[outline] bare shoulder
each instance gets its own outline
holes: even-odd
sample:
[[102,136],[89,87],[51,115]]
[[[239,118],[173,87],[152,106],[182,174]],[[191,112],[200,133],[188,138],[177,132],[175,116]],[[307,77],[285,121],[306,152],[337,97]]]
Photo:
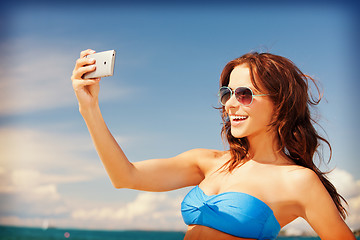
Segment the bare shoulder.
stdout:
[[327,192],[325,187],[316,173],[312,170],[301,166],[293,165],[292,166],[288,166],[284,168],[283,175],[286,180],[286,185],[289,190],[295,198],[304,203],[313,193],[323,193]]
[[185,152],[181,154],[184,157],[190,157],[200,161],[204,159],[209,160],[213,159],[211,160],[222,158],[227,152],[228,151],[223,151],[211,149],[196,148],[198,149],[193,149]]
[[296,165],[289,165],[291,166],[286,166],[284,169],[284,173],[288,179],[292,184],[299,184],[304,185],[310,184],[319,179],[316,173],[312,170],[308,168]]
[[195,162],[202,171],[204,173],[214,168],[214,166],[219,164],[220,163],[224,162],[224,161],[229,153],[228,151],[223,151],[211,149],[196,148],[198,149],[193,149],[183,153],[182,156]]

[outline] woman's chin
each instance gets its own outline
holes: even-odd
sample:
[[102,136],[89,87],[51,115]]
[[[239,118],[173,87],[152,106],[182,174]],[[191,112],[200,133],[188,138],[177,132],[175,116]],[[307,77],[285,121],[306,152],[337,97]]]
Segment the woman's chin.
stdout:
[[234,129],[231,129],[231,133],[234,138],[242,138],[247,136],[243,133],[243,132],[236,129],[232,130]]

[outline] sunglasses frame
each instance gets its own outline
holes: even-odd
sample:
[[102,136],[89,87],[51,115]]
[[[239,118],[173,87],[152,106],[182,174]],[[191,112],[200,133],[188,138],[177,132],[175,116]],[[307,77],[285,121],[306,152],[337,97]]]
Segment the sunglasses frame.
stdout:
[[[229,101],[232,96],[235,95],[236,100],[243,106],[249,106],[251,105],[253,101],[253,97],[264,96],[270,95],[268,94],[253,94],[253,91],[248,87],[239,87],[234,90],[227,86],[223,86],[219,89],[218,94],[218,96],[220,104],[223,106],[225,106],[226,102]],[[242,88],[250,90],[251,94],[251,101],[250,103],[246,105],[242,103],[236,98],[236,94],[235,93],[238,88]],[[228,100],[227,100],[224,105],[221,101],[221,97],[220,93],[222,89],[228,89],[230,92],[230,96]]]

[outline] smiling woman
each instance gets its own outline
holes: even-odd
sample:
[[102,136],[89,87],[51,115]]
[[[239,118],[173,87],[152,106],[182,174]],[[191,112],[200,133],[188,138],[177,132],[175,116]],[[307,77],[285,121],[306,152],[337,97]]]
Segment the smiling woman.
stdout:
[[313,162],[313,157],[321,141],[329,143],[318,135],[312,124],[309,106],[318,103],[309,97],[308,84],[309,77],[305,75],[288,59],[268,53],[250,53],[228,63],[221,74],[219,96],[222,106],[221,110],[224,122],[222,132],[230,147],[229,151],[223,151],[204,149],[194,149],[168,159],[154,159],[134,163],[130,162],[106,126],[101,113],[98,99],[100,79],[82,79],[83,75],[94,70],[95,60],[85,57],[95,51],[84,50],[77,61],[72,76],[73,87],[79,103],[79,109],[86,123],[98,153],[114,186],[118,188],[127,188],[156,192],[167,191],[195,185],[182,202],[182,212],[185,223],[190,225],[184,239],[190,240],[199,239],[215,240],[224,239],[275,239],[281,228],[299,217],[304,218],[322,239],[338,239],[351,240],[355,238],[343,220],[346,212],[340,201],[341,197],[333,186]]

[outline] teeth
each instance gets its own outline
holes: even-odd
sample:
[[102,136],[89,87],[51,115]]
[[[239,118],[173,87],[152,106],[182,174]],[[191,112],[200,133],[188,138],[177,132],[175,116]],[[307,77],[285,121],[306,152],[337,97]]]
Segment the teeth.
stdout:
[[246,116],[240,116],[232,115],[229,117],[233,120],[244,120],[248,117]]

